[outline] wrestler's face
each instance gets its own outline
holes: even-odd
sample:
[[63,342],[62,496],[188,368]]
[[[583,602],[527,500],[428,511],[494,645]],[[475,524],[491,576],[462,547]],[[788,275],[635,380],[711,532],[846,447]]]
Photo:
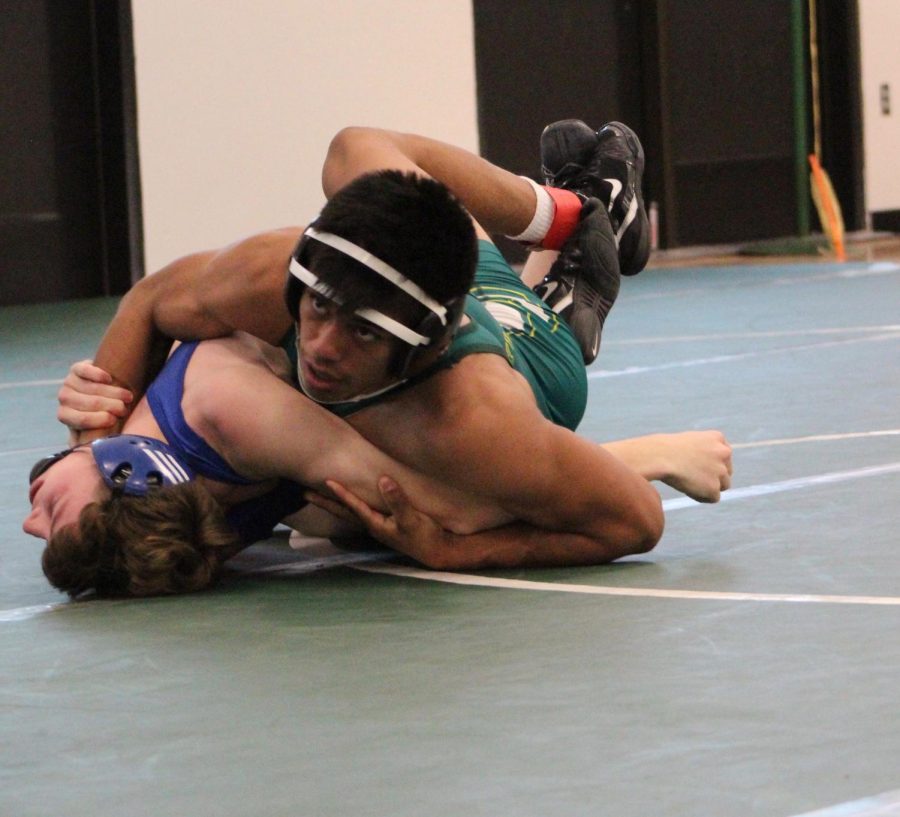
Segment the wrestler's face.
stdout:
[[23,524],[23,530],[27,533],[46,540],[56,531],[62,527],[77,521],[82,510],[89,503],[102,500],[109,492],[102,479],[89,447],[77,448],[51,466],[32,483],[29,496],[33,508]]
[[315,400],[326,402],[340,402],[383,389],[398,379],[389,372],[389,364],[402,342],[383,330],[310,289],[305,289],[300,302],[298,336],[298,364],[305,391]]

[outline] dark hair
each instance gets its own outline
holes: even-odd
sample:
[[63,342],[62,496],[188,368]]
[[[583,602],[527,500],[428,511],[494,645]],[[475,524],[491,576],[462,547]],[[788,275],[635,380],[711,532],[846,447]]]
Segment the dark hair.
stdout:
[[[443,304],[464,295],[472,285],[477,259],[477,240],[471,218],[446,186],[433,179],[397,170],[384,170],[362,175],[340,190],[329,200],[315,223],[316,229],[338,235],[362,247],[412,280],[434,299]],[[319,278],[339,291],[349,303],[383,303],[396,297],[407,298],[398,289],[336,250],[313,241],[309,250],[309,264]]]
[[74,597],[92,589],[100,597],[145,596],[190,592],[211,586],[218,576],[223,557],[231,554],[238,541],[215,499],[197,482],[188,482],[151,491],[145,497],[117,496],[85,506],[77,522],[59,529],[48,541],[42,557],[43,572],[52,585]]

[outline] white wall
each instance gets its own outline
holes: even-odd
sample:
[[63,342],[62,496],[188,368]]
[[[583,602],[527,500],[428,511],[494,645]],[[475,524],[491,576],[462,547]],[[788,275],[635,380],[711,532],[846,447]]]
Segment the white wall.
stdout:
[[[900,173],[897,162],[897,151],[900,146],[900,58],[898,54],[898,37],[900,33],[900,3],[895,0],[859,0],[861,45],[866,202],[867,212],[900,210]],[[886,116],[881,112],[880,97],[880,86],[886,83],[890,86],[891,114]]]
[[190,251],[215,247],[261,229],[307,222],[324,204],[320,183],[321,163],[331,136],[344,125],[365,124],[424,133],[474,150],[478,150],[472,0],[157,0],[133,0],[139,142],[147,271],[151,271]]

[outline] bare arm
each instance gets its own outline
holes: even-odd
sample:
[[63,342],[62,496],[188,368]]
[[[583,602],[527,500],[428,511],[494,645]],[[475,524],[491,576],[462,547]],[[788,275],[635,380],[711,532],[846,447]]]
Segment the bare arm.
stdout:
[[[242,475],[260,480],[275,477],[289,478],[319,491],[327,491],[327,480],[336,480],[378,507],[384,507],[375,482],[382,473],[403,481],[419,506],[450,530],[467,531],[500,524],[510,519],[494,504],[481,502],[467,493],[433,481],[395,461],[368,442],[347,423],[317,405],[263,367],[232,354],[218,359],[203,358],[199,376],[189,371],[183,406],[191,406],[185,415],[192,426]],[[209,350],[204,343],[195,355],[195,359]]]
[[378,129],[353,127],[340,131],[332,141],[323,168],[323,190],[329,198],[338,190],[362,174],[387,168],[410,171],[438,179],[458,197],[477,223],[489,232],[516,236],[527,227],[534,213],[535,195],[531,185],[523,179],[463,149],[427,137]]
[[124,298],[98,349],[95,364],[135,391],[142,391],[147,379],[144,367],[154,336],[161,335],[173,339],[190,339],[218,337],[239,329],[275,343],[289,328],[291,321],[282,297],[288,258],[301,230],[297,227],[256,235],[217,251],[197,253],[178,260],[138,283]]
[[[515,522],[498,528],[461,535],[445,529],[435,520],[417,508],[408,498],[405,491],[392,479],[383,476],[378,484],[385,513],[371,506],[340,484],[329,482],[329,487],[354,514],[376,540],[409,556],[430,568],[440,570],[482,569],[487,568],[572,566],[608,563],[623,556],[648,551],[656,542],[652,539],[647,539],[644,546],[625,549],[610,538],[547,530],[522,522]],[[312,497],[321,507],[329,509],[331,503],[323,497]]]
[[[561,533],[520,523],[469,536],[461,536],[446,530],[415,506],[402,487],[389,479],[381,479],[378,486],[390,513],[384,514],[370,507],[340,485],[332,486],[334,491],[376,539],[435,569],[460,569],[536,565],[571,565],[610,561],[623,555],[618,543],[608,544],[590,537]],[[732,467],[730,447],[721,432],[711,430],[651,435],[614,442],[601,446],[648,480],[662,480],[699,501],[714,502],[730,485]]]
[[[517,523],[473,536],[460,536],[444,529],[415,505],[400,485],[389,479],[382,479],[378,485],[390,513],[386,515],[370,507],[341,486],[333,486],[334,491],[376,539],[435,569],[464,569],[535,564],[552,565],[571,565],[611,560],[623,555],[615,547],[604,553],[603,545],[589,539],[545,530],[522,523]],[[730,486],[732,469],[731,448],[720,431],[709,430],[650,435],[613,442],[602,446],[646,479],[663,481],[701,502],[715,502]],[[335,512],[320,496],[315,501]]]
[[448,403],[439,411],[455,420],[430,429],[435,436],[430,449],[435,455],[428,473],[441,473],[453,484],[467,484],[477,493],[493,497],[514,517],[544,529],[612,539],[626,548],[641,548],[661,535],[662,521],[659,495],[640,474],[599,446],[542,417],[528,384],[499,356],[479,355],[466,358],[444,375],[453,381],[442,386]]
[[[201,252],[181,258],[137,283],[124,297],[98,348],[93,364],[110,374],[112,385],[128,388],[136,402],[163,363],[173,338],[182,340],[218,337],[240,329],[274,344],[286,333],[292,323],[282,297],[288,259],[302,228],[286,228],[257,235],[217,251]],[[81,441],[98,434],[84,431],[77,426],[79,411],[107,411],[109,416],[96,415],[92,420],[100,428],[128,411],[110,412],[108,403],[82,401],[71,388],[60,392],[60,420],[70,426]],[[119,393],[108,392],[113,399],[119,399]]]
[[[495,502],[518,522],[506,527],[465,536],[447,536],[445,531],[407,525],[409,517],[385,517],[387,528],[359,514],[375,537],[432,567],[456,568],[600,563],[651,549],[662,535],[663,520],[659,495],[646,479],[599,446],[547,421],[538,411],[527,383],[511,376],[503,359],[489,357],[476,365],[470,357],[440,376],[455,381],[440,390],[453,405],[435,407],[438,417],[453,417],[453,422],[427,424],[424,434],[427,444],[413,454],[426,472]],[[423,407],[438,401],[429,397],[422,401]]]

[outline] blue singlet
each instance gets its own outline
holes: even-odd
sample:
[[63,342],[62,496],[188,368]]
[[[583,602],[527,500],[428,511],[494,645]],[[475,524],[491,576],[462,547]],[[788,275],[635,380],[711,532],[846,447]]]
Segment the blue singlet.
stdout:
[[[162,370],[147,390],[147,399],[153,415],[168,443],[197,474],[221,482],[238,485],[248,485],[256,482],[239,474],[186,423],[182,410],[181,403],[183,397],[185,372],[198,343],[186,342],[177,347]],[[288,480],[280,480],[275,488],[262,496],[234,505],[226,513],[226,518],[245,544],[267,538],[276,524],[284,517],[298,510],[306,504],[303,498],[303,486]]]

